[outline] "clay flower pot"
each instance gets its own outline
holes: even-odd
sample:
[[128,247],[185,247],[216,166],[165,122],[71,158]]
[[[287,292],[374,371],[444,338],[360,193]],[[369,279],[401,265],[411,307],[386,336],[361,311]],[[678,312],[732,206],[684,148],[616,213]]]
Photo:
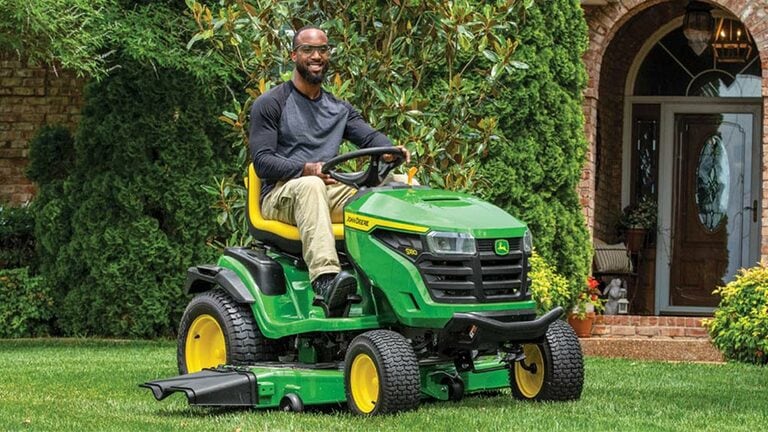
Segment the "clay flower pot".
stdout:
[[574,330],[578,337],[590,337],[595,319],[595,312],[588,312],[585,318],[581,319],[575,314],[569,314],[568,318],[568,322]]

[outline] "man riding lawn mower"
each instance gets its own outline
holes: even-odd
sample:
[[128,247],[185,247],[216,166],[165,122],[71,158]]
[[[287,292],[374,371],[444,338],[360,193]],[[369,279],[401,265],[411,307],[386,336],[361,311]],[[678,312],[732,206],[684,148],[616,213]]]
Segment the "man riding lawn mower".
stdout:
[[[421,399],[457,400],[470,393],[510,387],[514,398],[539,401],[579,399],[583,384],[583,361],[579,342],[569,325],[558,319],[564,311],[559,307],[537,318],[528,280],[533,237],[524,224],[497,207],[466,194],[403,184],[380,185],[384,178],[404,160],[399,148],[362,149],[329,160],[322,169],[334,179],[359,190],[344,206],[344,222],[333,227],[343,271],[356,278],[356,291],[348,296],[340,317],[330,316],[323,300],[312,291],[296,227],[261,217],[259,198],[260,182],[251,166],[248,179],[248,219],[255,246],[227,249],[216,264],[190,267],[184,291],[194,295],[181,320],[178,348],[179,377],[145,383],[159,401],[174,392],[184,392],[192,406],[246,406],[301,411],[305,405],[347,402],[351,412],[367,416],[416,409]],[[368,158],[367,170],[351,173],[337,172],[339,164],[360,156]]]

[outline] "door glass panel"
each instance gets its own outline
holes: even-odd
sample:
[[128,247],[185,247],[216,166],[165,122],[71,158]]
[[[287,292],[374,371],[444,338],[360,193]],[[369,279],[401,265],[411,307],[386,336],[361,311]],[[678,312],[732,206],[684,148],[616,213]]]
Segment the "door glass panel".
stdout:
[[753,115],[744,113],[724,113],[718,132],[726,152],[729,169],[728,198],[724,224],[727,228],[727,240],[729,261],[727,273],[723,275],[723,282],[727,283],[734,279],[738,269],[744,266],[748,267],[754,265],[749,259],[749,239],[752,221],[750,207],[752,203],[751,178],[752,174],[751,165],[752,133]]
[[632,109],[633,121],[632,143],[633,147],[630,200],[630,204],[636,204],[644,199],[650,199],[656,203],[658,188],[658,162],[660,123],[660,104],[634,104]]
[[699,220],[710,232],[715,230],[723,220],[728,206],[730,176],[728,156],[720,136],[714,135],[706,140],[702,148],[697,169],[697,183],[695,200],[698,210]]

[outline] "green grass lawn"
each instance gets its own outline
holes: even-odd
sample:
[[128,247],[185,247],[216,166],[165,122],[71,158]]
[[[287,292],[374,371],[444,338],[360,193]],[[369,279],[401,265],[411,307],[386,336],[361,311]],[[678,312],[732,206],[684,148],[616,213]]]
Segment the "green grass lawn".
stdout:
[[720,365],[674,364],[591,358],[586,359],[586,381],[582,400],[569,403],[524,403],[513,400],[507,390],[498,396],[468,397],[460,402],[424,403],[418,411],[371,419],[352,416],[343,409],[311,409],[303,414],[248,410],[214,410],[188,407],[185,396],[176,394],[161,402],[155,401],[150,392],[137,386],[140,382],[176,375],[174,342],[75,340],[0,340],[0,431],[19,431],[270,431],[297,430],[352,431],[395,430],[428,432],[435,431],[550,431],[643,430],[748,431],[763,430],[768,423],[768,368],[731,364]]

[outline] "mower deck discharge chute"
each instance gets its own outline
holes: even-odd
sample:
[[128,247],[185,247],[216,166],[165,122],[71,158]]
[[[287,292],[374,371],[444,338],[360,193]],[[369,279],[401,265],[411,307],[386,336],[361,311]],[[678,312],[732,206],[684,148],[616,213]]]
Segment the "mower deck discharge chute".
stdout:
[[[257,241],[253,247],[228,248],[215,265],[199,265],[188,270],[185,292],[195,295],[181,319],[177,354],[180,377],[143,383],[160,400],[175,392],[185,393],[191,406],[247,406],[301,411],[307,405],[347,402],[351,412],[367,416],[416,409],[421,398],[456,400],[470,393],[511,387],[513,397],[526,400],[571,400],[580,398],[583,384],[583,360],[578,340],[569,326],[560,320],[561,307],[537,317],[530,294],[529,263],[533,238],[525,225],[499,208],[469,195],[402,184],[379,185],[391,170],[403,161],[398,149],[378,148],[351,152],[325,163],[323,170],[339,181],[360,189],[344,206],[344,223],[333,225],[343,269],[356,276],[357,292],[349,296],[343,316],[329,318],[320,298],[315,297],[302,256],[297,227],[261,218],[259,198],[260,182],[251,166],[247,180],[250,232]],[[343,174],[334,170],[339,164],[355,157],[369,157],[367,170]]]

